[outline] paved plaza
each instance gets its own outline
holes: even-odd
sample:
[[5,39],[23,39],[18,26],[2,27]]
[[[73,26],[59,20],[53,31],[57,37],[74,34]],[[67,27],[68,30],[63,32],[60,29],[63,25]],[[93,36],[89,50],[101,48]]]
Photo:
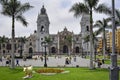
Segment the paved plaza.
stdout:
[[[74,61],[74,57],[71,58],[71,63],[66,65],[65,62],[65,61],[67,57],[61,56],[63,57],[55,57],[57,58],[53,57],[48,57],[47,63],[48,67],[76,67],[78,65],[80,67],[89,67],[90,61],[89,59],[82,58],[78,56],[76,57],[76,61]],[[22,60],[24,59],[19,59],[19,62],[20,66],[25,66],[23,65],[29,66],[30,65],[39,67],[43,67],[44,65],[44,59],[42,62],[40,58],[36,59],[38,60],[32,59],[28,59],[25,61]],[[8,60],[4,59],[2,60],[4,61],[0,62],[0,66],[6,66],[6,61]],[[104,64],[100,67],[104,68],[108,68],[110,66],[105,64]],[[16,65],[16,61],[15,59],[15,63]],[[96,62],[96,66],[97,68],[97,64]]]

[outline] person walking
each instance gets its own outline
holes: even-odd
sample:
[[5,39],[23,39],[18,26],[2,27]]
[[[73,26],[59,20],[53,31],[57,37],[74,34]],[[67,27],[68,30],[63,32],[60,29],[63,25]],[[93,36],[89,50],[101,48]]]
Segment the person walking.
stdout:
[[19,61],[17,58],[16,62],[16,66],[20,66]]

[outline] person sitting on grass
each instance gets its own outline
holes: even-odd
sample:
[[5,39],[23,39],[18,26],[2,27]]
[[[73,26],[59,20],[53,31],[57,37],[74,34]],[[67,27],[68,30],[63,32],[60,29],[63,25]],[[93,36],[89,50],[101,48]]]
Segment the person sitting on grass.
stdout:
[[25,71],[25,74],[26,76],[22,78],[31,78],[32,76],[32,71],[33,67],[30,65],[28,66],[24,66],[23,71]]

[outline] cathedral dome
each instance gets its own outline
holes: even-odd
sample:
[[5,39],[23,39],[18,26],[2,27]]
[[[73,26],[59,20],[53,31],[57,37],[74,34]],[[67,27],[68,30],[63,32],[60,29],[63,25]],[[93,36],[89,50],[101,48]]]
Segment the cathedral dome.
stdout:
[[46,9],[44,8],[44,4],[41,9],[41,14],[46,14]]

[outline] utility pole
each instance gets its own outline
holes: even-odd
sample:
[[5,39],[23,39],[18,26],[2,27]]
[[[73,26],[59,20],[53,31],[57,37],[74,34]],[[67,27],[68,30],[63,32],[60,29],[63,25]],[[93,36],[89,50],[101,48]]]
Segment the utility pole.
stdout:
[[110,80],[119,80],[119,67],[117,65],[117,54],[115,52],[115,26],[116,28],[115,23],[115,2],[116,1],[112,0],[112,49],[111,60],[110,73]]

